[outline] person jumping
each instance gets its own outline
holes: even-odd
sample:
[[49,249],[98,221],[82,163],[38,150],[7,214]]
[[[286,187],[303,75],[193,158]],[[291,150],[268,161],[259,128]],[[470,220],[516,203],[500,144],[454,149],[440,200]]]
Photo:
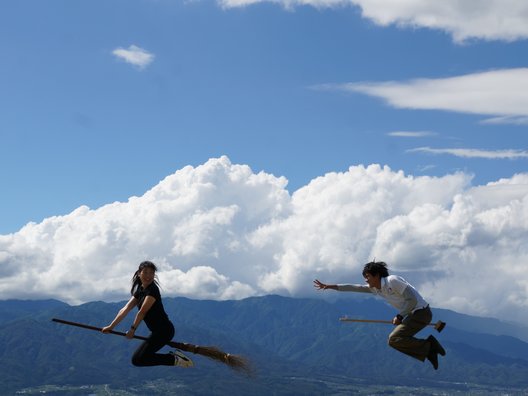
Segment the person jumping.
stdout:
[[431,335],[426,339],[418,339],[413,336],[424,328],[431,322],[432,314],[428,304],[415,288],[401,277],[396,275],[389,275],[386,263],[373,261],[365,264],[362,274],[367,285],[351,284],[327,284],[314,279],[314,287],[319,290],[331,289],[340,291],[372,293],[383,298],[391,305],[398,310],[398,314],[393,318],[392,323],[397,327],[390,333],[387,344],[399,351],[423,362],[427,359],[433,365],[434,369],[438,370],[438,354],[445,356],[446,352],[436,338]]

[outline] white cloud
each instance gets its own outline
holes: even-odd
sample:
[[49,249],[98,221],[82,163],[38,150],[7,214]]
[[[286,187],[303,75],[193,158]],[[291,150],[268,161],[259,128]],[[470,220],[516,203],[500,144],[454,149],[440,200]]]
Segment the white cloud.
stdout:
[[151,53],[142,48],[135,45],[129,45],[128,49],[120,48],[115,49],[112,53],[118,58],[139,68],[139,69],[143,69],[153,62],[155,56]]
[[56,298],[73,303],[96,300],[127,299],[131,276],[140,261],[149,258],[159,265],[163,295],[213,299],[235,299],[270,293],[316,297],[311,281],[315,278],[330,282],[363,282],[360,274],[363,263],[375,257],[387,261],[395,273],[400,273],[418,287],[433,306],[449,308],[472,314],[520,319],[528,317],[528,276],[522,264],[528,260],[528,173],[473,188],[470,175],[459,173],[438,177],[415,177],[377,165],[350,167],[346,172],[325,174],[290,195],[286,189],[287,180],[264,172],[254,173],[248,166],[232,164],[225,156],[196,167],[186,167],[167,177],[142,196],[92,209],[81,207],[67,215],[49,218],[40,223],[30,223],[16,233],[0,236],[0,298]]
[[481,123],[484,124],[505,124],[524,125],[528,125],[528,116],[501,116],[499,117],[493,117],[482,121]]
[[528,158],[528,151],[514,150],[490,150],[472,149],[458,148],[436,149],[428,147],[422,147],[408,150],[408,152],[420,152],[434,154],[446,154],[464,158],[473,158],[496,159],[517,159]]
[[413,138],[417,138],[434,136],[438,135],[436,133],[428,131],[392,131],[394,132],[390,132],[386,135],[394,137]]
[[528,68],[517,68],[488,71],[447,78],[431,79],[417,79],[401,82],[390,81],[386,82],[375,82],[349,83],[337,85],[319,85],[318,89],[342,90],[361,93],[383,99],[390,105],[397,108],[428,110],[438,110],[494,116],[500,117],[500,122],[504,123],[509,122],[518,123],[528,117]]
[[219,0],[220,5],[227,8],[247,6],[255,3],[266,2],[276,3],[288,9],[308,5],[318,8],[333,8],[347,6],[359,7],[363,17],[370,20],[377,25],[384,26],[394,25],[404,28],[425,28],[438,30],[446,32],[457,42],[463,42],[469,39],[498,40],[510,41],[528,38],[528,3],[524,0],[484,0],[470,1],[448,0],[439,1],[435,0],[319,0]]
[[178,294],[184,296],[188,296],[192,298],[207,299],[219,299],[223,300],[232,299],[238,299],[251,296],[255,293],[252,287],[237,281],[232,281],[227,277],[218,273],[214,268],[205,266],[196,266],[191,268],[186,272],[177,269],[173,269],[163,272],[164,285],[178,285]]
[[421,27],[446,31],[458,42],[473,38],[489,40],[503,40],[510,41],[528,38],[528,4],[523,0],[483,0],[466,2],[455,0],[445,0],[440,2],[433,0],[410,0],[402,1],[380,0],[350,0],[361,7],[363,16],[372,20],[379,25],[385,26],[393,24],[411,28]]

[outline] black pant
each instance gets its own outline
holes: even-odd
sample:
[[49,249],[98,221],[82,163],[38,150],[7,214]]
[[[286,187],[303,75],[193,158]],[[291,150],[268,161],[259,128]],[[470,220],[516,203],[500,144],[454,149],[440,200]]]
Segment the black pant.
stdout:
[[175,360],[173,355],[169,354],[161,354],[155,353],[158,351],[169,342],[171,341],[174,336],[175,332],[174,326],[170,322],[170,326],[168,325],[164,329],[153,331],[148,338],[136,350],[132,357],[132,364],[135,366],[153,366],[164,365],[173,366]]

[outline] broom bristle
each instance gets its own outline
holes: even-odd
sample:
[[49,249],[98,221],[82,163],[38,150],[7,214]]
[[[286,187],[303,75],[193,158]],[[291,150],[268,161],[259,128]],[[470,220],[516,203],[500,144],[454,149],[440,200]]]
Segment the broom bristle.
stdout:
[[244,358],[240,356],[226,353],[213,346],[196,346],[196,353],[209,358],[228,365],[231,368],[237,371],[242,372],[249,376],[253,376],[253,371],[250,366],[249,362]]
[[226,364],[231,368],[239,372],[245,373],[248,376],[253,376],[254,372],[248,360],[240,356],[228,354],[214,346],[203,346],[186,343],[171,342],[169,345],[179,349],[206,357],[221,363]]
[[245,374],[249,377],[253,377],[255,375],[255,371],[247,359],[241,356],[235,355],[227,354],[226,358],[228,366],[235,370],[241,372]]

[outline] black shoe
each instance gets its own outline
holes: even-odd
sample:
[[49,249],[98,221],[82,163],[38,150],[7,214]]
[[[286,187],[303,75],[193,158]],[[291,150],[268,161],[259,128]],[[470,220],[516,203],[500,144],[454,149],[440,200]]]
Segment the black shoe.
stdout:
[[438,356],[437,352],[432,349],[427,357],[427,360],[429,360],[433,366],[436,371],[438,368]]
[[446,355],[446,351],[445,350],[437,340],[434,336],[430,335],[428,338],[431,344],[431,348],[441,355],[444,356]]

